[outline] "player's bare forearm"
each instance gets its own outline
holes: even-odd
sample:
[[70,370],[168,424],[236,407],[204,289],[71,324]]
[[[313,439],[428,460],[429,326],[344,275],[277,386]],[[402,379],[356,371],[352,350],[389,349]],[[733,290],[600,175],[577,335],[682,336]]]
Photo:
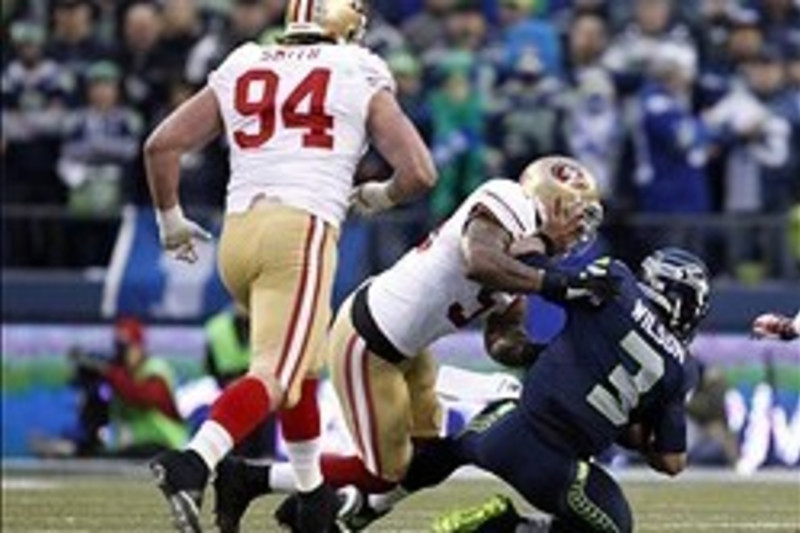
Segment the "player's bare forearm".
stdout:
[[407,202],[425,193],[435,185],[437,178],[436,170],[429,151],[417,130],[400,108],[394,96],[387,91],[380,91],[370,102],[368,126],[374,146],[394,169],[394,175],[389,183],[388,194],[393,203],[398,204]]
[[528,266],[514,258],[508,251],[511,243],[511,235],[497,223],[487,216],[477,215],[470,221],[465,231],[462,248],[466,265],[466,274],[468,278],[490,289],[515,293],[527,293],[539,291],[542,286],[543,274],[541,270]]
[[222,132],[222,124],[217,100],[210,88],[205,88],[179,107],[160,124],[147,140],[144,151],[145,166],[149,188],[156,208],[163,211],[175,207],[178,203],[178,193],[180,174],[180,160],[183,154],[201,148]]

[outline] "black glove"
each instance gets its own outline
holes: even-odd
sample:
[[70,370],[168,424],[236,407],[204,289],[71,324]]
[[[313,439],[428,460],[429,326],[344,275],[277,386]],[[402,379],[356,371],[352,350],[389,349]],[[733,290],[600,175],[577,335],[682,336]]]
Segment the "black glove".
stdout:
[[599,307],[609,300],[614,298],[619,292],[621,278],[610,274],[609,269],[611,261],[604,257],[592,264],[578,274],[569,274],[563,271],[555,269],[548,269],[545,273],[542,288],[540,293],[543,297],[556,303],[587,303],[592,306]]

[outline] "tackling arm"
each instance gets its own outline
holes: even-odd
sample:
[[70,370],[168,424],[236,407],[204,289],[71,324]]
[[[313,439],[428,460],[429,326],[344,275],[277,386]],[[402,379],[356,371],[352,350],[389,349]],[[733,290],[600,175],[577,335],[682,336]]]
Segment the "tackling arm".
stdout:
[[[514,258],[509,251],[512,240],[511,234],[499,224],[489,212],[478,206],[467,224],[462,241],[462,252],[465,260],[467,277],[490,289],[515,293],[524,293],[537,292],[542,288],[544,275],[541,269],[531,267]],[[540,243],[539,252],[544,253],[544,244]]]

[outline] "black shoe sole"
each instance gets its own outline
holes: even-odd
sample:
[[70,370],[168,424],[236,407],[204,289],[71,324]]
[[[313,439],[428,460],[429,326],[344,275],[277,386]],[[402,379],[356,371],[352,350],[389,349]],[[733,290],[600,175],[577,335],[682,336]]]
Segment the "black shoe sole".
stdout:
[[179,490],[174,490],[166,483],[166,471],[163,465],[156,463],[150,464],[150,470],[154,480],[167,502],[173,521],[173,526],[178,533],[203,533],[200,523],[200,512],[198,507],[193,499],[187,492]]

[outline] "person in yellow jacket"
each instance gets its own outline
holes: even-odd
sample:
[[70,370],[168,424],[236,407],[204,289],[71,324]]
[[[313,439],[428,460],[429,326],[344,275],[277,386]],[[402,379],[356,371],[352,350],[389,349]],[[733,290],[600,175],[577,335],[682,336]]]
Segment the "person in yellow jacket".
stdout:
[[205,324],[206,340],[206,368],[208,373],[215,378],[220,388],[224,388],[227,384],[248,372],[250,359],[249,334],[249,320],[245,313],[236,306],[213,315]]

